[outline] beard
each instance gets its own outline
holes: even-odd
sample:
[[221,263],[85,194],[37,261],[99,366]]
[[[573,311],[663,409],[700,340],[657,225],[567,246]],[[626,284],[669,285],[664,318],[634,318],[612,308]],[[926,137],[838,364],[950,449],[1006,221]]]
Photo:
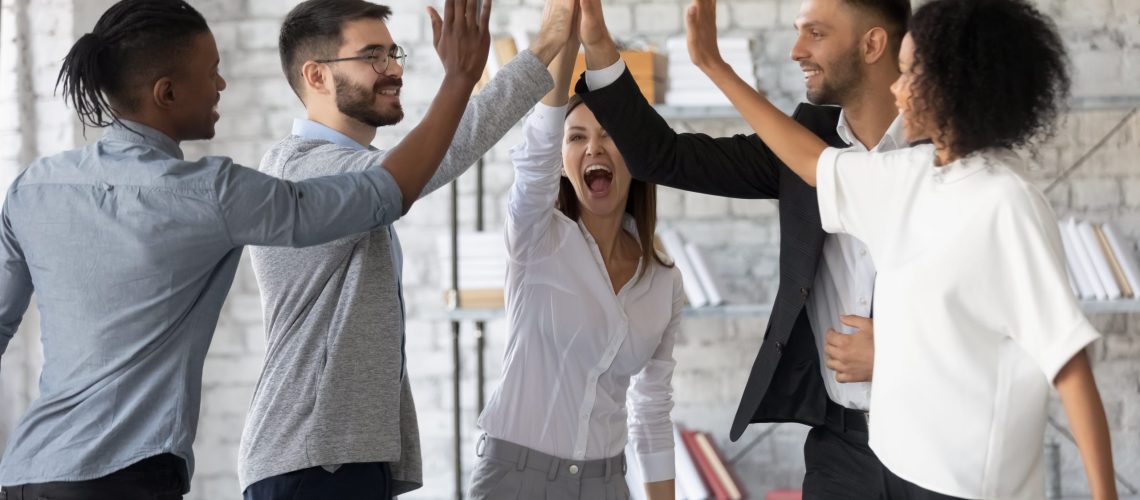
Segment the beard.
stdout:
[[374,96],[383,88],[387,86],[402,86],[402,80],[398,78],[391,78],[383,77],[370,88],[354,84],[346,77],[335,74],[336,104],[339,111],[345,115],[373,127],[381,127],[395,124],[401,121],[404,115],[402,105],[398,102],[380,112],[373,107]]
[[860,60],[859,46],[855,43],[850,50],[835,59],[826,73],[827,77],[818,88],[808,89],[806,95],[809,102],[816,105],[832,105],[843,106],[852,94],[863,84],[865,69]]

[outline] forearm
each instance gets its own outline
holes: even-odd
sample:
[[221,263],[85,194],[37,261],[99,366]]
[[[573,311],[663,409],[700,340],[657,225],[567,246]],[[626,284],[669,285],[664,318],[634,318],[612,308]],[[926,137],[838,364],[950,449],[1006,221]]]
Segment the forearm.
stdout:
[[566,105],[568,101],[571,79],[579,47],[576,42],[565,46],[550,64],[550,71],[554,84],[553,89],[543,97],[541,102],[545,105],[554,107]]
[[1055,383],[1067,415],[1074,438],[1081,453],[1093,498],[1097,500],[1115,500],[1117,496],[1114,474],[1110,434],[1102,402],[1085,352],[1081,351],[1070,360],[1056,377]]
[[451,182],[465,172],[501,139],[554,84],[544,64],[534,55],[528,51],[523,51],[513,60],[501,69],[483,90],[470,100],[451,143],[438,169],[421,192],[422,197]]
[[675,480],[671,479],[667,480],[645,483],[645,490],[649,500],[673,500],[675,497]]
[[820,155],[827,146],[821,139],[783,113],[738,76],[727,63],[719,62],[701,68],[729,99],[761,139],[788,167],[808,184],[814,186],[817,166]]
[[403,202],[402,208],[405,213],[417,199],[427,183],[434,175],[451,144],[461,118],[470,98],[473,85],[467,77],[456,77],[446,76],[422,121],[398,144],[384,160],[384,166],[396,181],[402,194]]

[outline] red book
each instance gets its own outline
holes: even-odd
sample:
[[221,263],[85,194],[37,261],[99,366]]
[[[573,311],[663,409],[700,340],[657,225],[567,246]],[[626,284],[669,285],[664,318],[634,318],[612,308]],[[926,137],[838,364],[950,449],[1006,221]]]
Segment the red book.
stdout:
[[733,477],[729,470],[727,463],[721,455],[714,444],[712,439],[708,437],[707,433],[702,432],[698,432],[694,438],[707,456],[712,467],[715,472],[722,487],[729,500],[739,500],[743,499],[743,493],[739,485],[739,481]]
[[722,484],[714,466],[709,457],[698,441],[698,434],[694,431],[686,429],[682,431],[682,438],[693,459],[701,473],[703,479],[707,488],[712,493],[715,500],[730,500],[730,496]]

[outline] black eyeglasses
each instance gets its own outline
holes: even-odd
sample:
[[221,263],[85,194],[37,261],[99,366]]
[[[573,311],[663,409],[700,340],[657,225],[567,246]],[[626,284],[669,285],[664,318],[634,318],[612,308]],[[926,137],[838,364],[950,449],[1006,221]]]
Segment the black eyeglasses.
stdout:
[[358,60],[364,60],[369,62],[373,70],[378,74],[385,74],[392,59],[396,60],[402,67],[407,58],[407,54],[402,46],[394,45],[386,52],[382,52],[382,47],[373,48],[367,55],[351,57],[332,59],[315,60],[314,62],[321,63],[329,63]]

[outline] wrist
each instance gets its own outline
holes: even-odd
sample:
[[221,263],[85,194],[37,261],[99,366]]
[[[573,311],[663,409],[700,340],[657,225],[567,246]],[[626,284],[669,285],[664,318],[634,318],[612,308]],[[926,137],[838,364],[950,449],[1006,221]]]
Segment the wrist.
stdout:
[[530,50],[543,65],[549,65],[552,61],[559,53],[565,41],[560,42],[546,33],[542,33],[530,46]]
[[611,38],[607,37],[603,37],[603,41],[590,44],[584,44],[585,52],[586,66],[588,70],[598,70],[603,69],[612,65],[618,61],[620,57],[619,51]]

